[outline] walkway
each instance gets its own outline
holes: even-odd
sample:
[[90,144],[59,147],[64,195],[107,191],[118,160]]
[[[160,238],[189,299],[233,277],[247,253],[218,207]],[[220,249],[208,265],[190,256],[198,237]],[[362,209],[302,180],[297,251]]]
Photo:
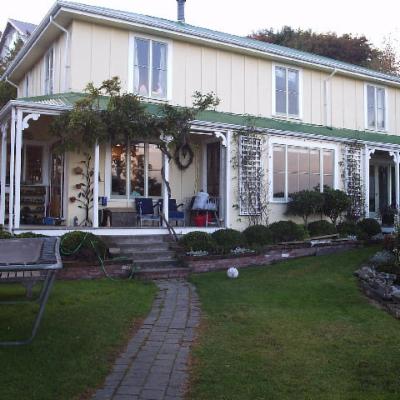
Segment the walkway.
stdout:
[[183,399],[188,379],[188,364],[190,347],[195,337],[195,329],[198,325],[200,320],[200,309],[197,295],[193,286],[186,281],[180,280],[157,281],[160,291],[153,304],[153,308],[140,329],[129,343],[125,351],[117,360],[111,373],[106,379],[104,387],[97,392],[92,400],[161,400]]

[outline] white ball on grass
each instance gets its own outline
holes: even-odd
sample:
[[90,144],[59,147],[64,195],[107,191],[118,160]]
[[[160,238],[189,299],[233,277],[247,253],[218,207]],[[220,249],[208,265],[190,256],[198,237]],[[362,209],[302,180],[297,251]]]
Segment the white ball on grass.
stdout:
[[230,267],[227,271],[227,276],[232,279],[238,278],[239,274],[239,273],[238,269],[234,267]]

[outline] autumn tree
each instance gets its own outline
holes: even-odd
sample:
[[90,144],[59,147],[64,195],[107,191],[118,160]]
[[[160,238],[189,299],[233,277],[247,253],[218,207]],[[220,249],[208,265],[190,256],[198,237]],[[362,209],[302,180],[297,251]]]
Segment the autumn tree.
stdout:
[[258,40],[270,43],[284,46],[338,60],[392,74],[400,74],[400,66],[392,42],[387,39],[384,49],[379,49],[373,46],[367,38],[363,35],[344,34],[340,36],[333,32],[321,33],[317,33],[310,30],[294,29],[289,26],[285,26],[278,30],[274,30],[273,28],[260,30],[252,33],[249,37]]

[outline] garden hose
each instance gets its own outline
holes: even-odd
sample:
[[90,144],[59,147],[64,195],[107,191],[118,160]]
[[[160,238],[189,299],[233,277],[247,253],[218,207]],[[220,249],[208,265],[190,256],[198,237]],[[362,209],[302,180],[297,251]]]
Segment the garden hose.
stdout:
[[[89,234],[88,232],[87,232],[81,241],[74,250],[70,251],[66,251],[63,247],[63,242],[65,238],[61,239],[60,247],[60,251],[62,255],[67,256],[71,256],[78,253],[80,249],[81,249],[87,238]],[[107,278],[113,281],[120,281],[119,279],[115,279],[109,275],[104,264],[104,260],[99,254],[92,240],[89,240],[90,245],[91,245],[96,256],[99,262],[99,266]],[[135,272],[135,268],[133,262],[131,265],[131,269],[129,275],[127,279],[129,280],[133,278]],[[119,258],[115,258],[115,260],[119,260],[124,259],[121,257],[117,257]]]

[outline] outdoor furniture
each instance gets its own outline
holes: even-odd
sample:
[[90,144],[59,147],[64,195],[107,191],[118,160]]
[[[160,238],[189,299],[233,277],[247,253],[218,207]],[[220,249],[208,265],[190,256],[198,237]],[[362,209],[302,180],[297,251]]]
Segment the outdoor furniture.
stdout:
[[132,208],[112,207],[108,207],[100,211],[101,211],[101,217],[98,218],[101,222],[101,226],[106,227],[131,227],[136,226],[137,219],[137,215],[136,211]]
[[[168,216],[169,222],[175,222],[177,227],[180,221],[183,223],[182,226],[185,226],[185,215],[184,211],[180,211],[179,208],[184,207],[184,203],[178,204],[177,203],[176,199],[169,199],[168,206]],[[161,211],[163,206],[163,202],[162,198],[159,202],[160,207]]]
[[27,238],[25,239],[18,239],[0,240],[0,283],[22,283],[27,289],[27,294],[28,300],[10,301],[0,301],[0,304],[18,304],[25,303],[30,301],[32,286],[39,281],[43,280],[42,288],[39,297],[33,301],[38,301],[39,306],[39,310],[34,321],[31,334],[27,340],[7,341],[0,342],[0,346],[12,346],[28,344],[33,340],[38,330],[55,278],[56,271],[62,268],[62,263],[59,251],[60,242],[60,238]]
[[153,205],[153,199],[149,198],[135,198],[135,202],[137,215],[137,221],[139,222],[139,226],[142,227],[144,221],[151,221],[152,223],[156,222],[159,227],[161,223],[160,215],[156,214],[155,210],[159,205],[159,200]]
[[189,208],[190,210],[190,223],[200,227],[202,226],[207,227],[211,225],[220,227],[220,222],[218,214],[219,206],[219,197],[210,197],[207,193],[203,192],[199,192],[197,195],[192,197]]

